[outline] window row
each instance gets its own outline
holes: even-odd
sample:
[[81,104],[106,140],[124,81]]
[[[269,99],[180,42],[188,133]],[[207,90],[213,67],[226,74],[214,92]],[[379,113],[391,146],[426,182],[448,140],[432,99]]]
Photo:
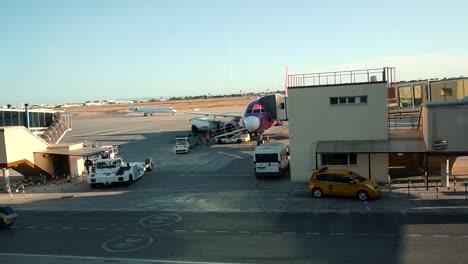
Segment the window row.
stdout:
[[367,103],[367,96],[354,96],[350,97],[330,97],[330,104],[334,105],[339,104],[362,104]]
[[324,165],[356,165],[357,163],[357,154],[355,153],[350,153],[348,154],[322,154],[321,157],[321,164]]

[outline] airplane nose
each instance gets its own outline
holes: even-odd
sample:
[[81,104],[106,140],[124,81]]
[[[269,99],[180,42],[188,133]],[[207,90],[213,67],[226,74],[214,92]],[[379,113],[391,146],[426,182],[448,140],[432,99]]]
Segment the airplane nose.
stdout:
[[260,125],[260,121],[258,117],[254,116],[248,116],[248,117],[244,119],[244,124],[246,128],[249,132],[253,132],[257,130],[258,129]]

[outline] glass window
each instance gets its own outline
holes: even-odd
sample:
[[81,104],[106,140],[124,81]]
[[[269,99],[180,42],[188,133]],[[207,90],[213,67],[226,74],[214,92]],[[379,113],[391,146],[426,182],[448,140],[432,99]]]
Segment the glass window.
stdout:
[[339,103],[342,104],[346,104],[347,101],[345,100],[348,98],[344,97],[340,97],[339,99]]
[[255,157],[255,161],[258,162],[278,162],[278,154],[256,154]]
[[452,88],[442,88],[441,91],[441,96],[452,96]]
[[321,157],[322,161],[322,165],[356,165],[357,163],[357,154],[355,153],[351,153],[349,154],[322,154]]
[[351,172],[347,175],[360,182],[366,181],[364,180],[366,179],[362,176],[354,172]]
[[422,86],[420,85],[415,85],[413,86],[414,90],[414,105],[416,106],[420,106],[422,103],[423,98],[422,97]]
[[367,103],[367,96],[360,96],[360,103]]
[[348,103],[353,104],[355,103],[355,97],[348,97]]
[[338,98],[334,97],[331,97],[330,100],[330,104],[338,104]]

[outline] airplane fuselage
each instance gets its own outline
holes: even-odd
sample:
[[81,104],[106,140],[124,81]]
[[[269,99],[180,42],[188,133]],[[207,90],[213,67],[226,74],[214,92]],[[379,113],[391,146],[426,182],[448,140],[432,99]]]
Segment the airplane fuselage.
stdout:
[[272,116],[262,104],[259,100],[254,100],[248,104],[246,109],[243,115],[243,121],[246,128],[249,132],[254,133],[262,133],[269,128],[275,125],[277,121],[272,120]]

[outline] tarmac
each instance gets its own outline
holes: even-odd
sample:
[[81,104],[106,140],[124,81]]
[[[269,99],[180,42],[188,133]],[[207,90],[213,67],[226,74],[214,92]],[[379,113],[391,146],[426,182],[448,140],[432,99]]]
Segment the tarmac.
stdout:
[[[81,178],[72,179],[70,182],[60,181],[37,185],[26,185],[24,191],[19,184],[14,185],[11,195],[7,193],[0,194],[0,204],[12,205],[16,210],[71,211],[77,210],[82,211],[152,211],[221,212],[336,212],[340,213],[361,212],[397,212],[401,213],[436,212],[452,212],[468,214],[468,195],[465,177],[457,177],[456,185],[452,179],[450,187],[441,187],[435,176],[430,178],[429,185],[420,177],[408,177],[392,180],[391,184],[381,184],[382,190],[382,196],[378,199],[362,202],[352,198],[340,197],[325,197],[318,199],[314,198],[307,190],[308,183],[291,183],[289,188],[284,189],[268,188],[269,182],[265,185],[255,189],[221,190],[166,190],[162,188],[154,188],[149,190],[127,189],[120,187],[91,190],[88,184]],[[137,194],[141,195],[144,191],[145,199],[140,199]],[[123,198],[115,196],[124,194]],[[103,203],[103,198],[109,201]],[[99,207],[94,206],[99,203]]]

